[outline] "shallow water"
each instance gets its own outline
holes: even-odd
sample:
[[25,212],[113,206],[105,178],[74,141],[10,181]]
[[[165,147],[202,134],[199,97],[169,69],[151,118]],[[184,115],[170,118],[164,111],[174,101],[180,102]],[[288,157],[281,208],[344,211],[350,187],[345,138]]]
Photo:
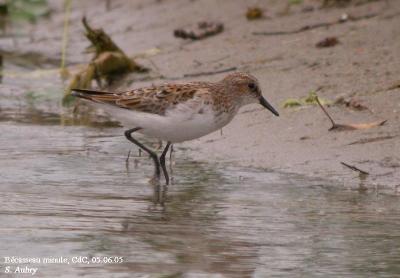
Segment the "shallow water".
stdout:
[[[346,189],[342,186],[286,174],[214,164],[198,163],[187,158],[184,151],[178,149],[174,154],[172,169],[173,184],[166,189],[148,183],[153,170],[151,162],[146,156],[138,157],[137,152],[123,137],[121,129],[78,126],[42,125],[30,124],[23,121],[2,121],[0,143],[0,202],[2,206],[0,214],[0,257],[10,256],[43,258],[61,256],[68,259],[71,264],[30,264],[29,267],[38,267],[38,277],[74,277],[82,275],[86,277],[315,277],[339,276],[358,277],[374,276],[390,277],[400,273],[400,204],[397,196]],[[123,263],[73,263],[71,258],[80,256],[89,258],[122,257]],[[128,169],[124,162],[129,148],[133,150]],[[2,273],[5,266],[11,266],[11,270],[26,264],[5,264],[2,257]]]

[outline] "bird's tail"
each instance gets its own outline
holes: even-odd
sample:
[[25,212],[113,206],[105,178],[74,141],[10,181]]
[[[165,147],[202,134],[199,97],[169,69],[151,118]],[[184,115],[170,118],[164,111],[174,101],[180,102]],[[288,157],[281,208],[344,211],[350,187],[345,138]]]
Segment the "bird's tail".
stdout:
[[71,95],[77,97],[93,101],[106,103],[115,102],[116,98],[116,97],[115,93],[108,92],[104,91],[93,90],[87,89],[72,89]]

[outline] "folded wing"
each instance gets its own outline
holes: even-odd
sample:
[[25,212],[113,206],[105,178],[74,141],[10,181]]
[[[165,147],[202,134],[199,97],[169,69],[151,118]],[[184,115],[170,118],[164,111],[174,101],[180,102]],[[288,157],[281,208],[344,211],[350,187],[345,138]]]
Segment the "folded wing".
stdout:
[[92,101],[111,105],[126,109],[142,112],[164,115],[167,109],[180,103],[193,99],[198,90],[199,86],[192,86],[188,84],[165,84],[167,85],[156,86],[131,90],[122,92],[109,92],[84,89],[73,89],[72,95],[78,97]]

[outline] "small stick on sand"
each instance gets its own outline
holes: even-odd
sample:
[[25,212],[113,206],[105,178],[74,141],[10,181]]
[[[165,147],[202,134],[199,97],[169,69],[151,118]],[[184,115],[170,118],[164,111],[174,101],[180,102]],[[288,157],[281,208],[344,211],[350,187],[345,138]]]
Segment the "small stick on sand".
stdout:
[[261,32],[252,32],[253,35],[264,35],[269,36],[282,35],[286,35],[295,34],[320,28],[324,28],[332,26],[332,25],[341,24],[346,23],[344,22],[356,21],[373,18],[379,15],[378,13],[370,13],[365,15],[349,17],[348,19],[339,19],[335,21],[329,22],[322,22],[314,24],[308,25],[303,26],[297,29],[287,31],[283,31]]
[[387,120],[380,121],[376,122],[367,123],[355,124],[337,124],[329,114],[325,108],[321,103],[319,100],[318,96],[315,96],[316,101],[319,106],[323,111],[332,123],[332,127],[328,129],[330,130],[328,131],[334,130],[339,131],[350,130],[354,130],[367,129],[384,125],[387,121]]
[[338,127],[334,120],[333,119],[329,114],[325,108],[324,108],[319,99],[317,95],[316,98],[316,100],[319,106],[323,111],[329,119],[331,121],[332,125],[332,127],[328,130],[330,130],[334,129]]
[[228,68],[214,71],[202,72],[194,73],[184,74],[183,76],[184,78],[189,77],[195,77],[211,75],[222,73],[233,71],[237,70],[237,67],[232,67]]
[[340,162],[341,164],[354,171],[358,172],[363,175],[369,175],[369,173],[356,167],[357,166],[350,165],[344,162]]

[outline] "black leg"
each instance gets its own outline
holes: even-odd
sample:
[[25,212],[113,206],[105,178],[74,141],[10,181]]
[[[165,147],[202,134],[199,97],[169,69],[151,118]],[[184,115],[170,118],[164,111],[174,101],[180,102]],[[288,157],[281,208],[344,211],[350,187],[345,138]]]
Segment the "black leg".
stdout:
[[163,151],[161,156],[160,157],[160,161],[161,167],[163,171],[166,182],[166,185],[170,184],[169,183],[169,178],[165,163],[165,157],[168,151],[169,147],[171,144],[171,142],[167,142],[167,144]]
[[136,145],[140,148],[147,152],[153,160],[155,165],[155,176],[158,180],[160,177],[160,162],[159,162],[157,154],[139,142],[131,136],[132,133],[141,129],[142,128],[138,127],[136,128],[130,129],[125,131],[125,135],[127,139]]
[[[172,160],[172,154],[174,150],[174,146],[172,144],[170,149],[170,161]],[[170,163],[171,163],[171,162]]]

